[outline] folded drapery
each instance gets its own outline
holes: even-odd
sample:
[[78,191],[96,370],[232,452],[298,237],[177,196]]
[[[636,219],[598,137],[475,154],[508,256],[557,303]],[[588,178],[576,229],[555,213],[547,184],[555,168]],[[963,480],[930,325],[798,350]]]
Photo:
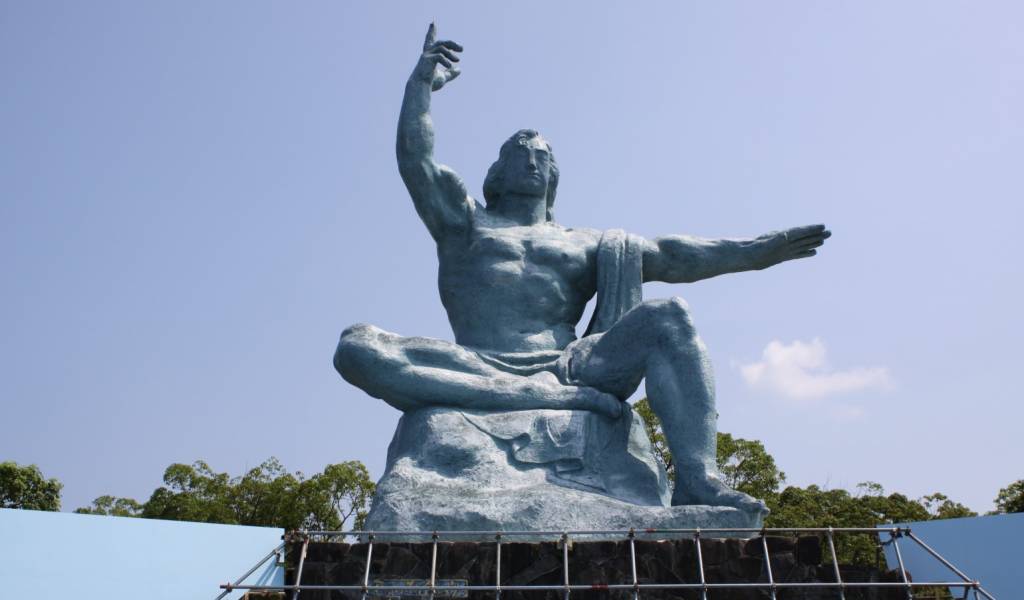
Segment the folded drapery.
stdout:
[[604,231],[599,243],[597,253],[597,300],[594,314],[584,336],[602,333],[608,330],[627,312],[642,302],[642,246],[640,238],[617,229]]

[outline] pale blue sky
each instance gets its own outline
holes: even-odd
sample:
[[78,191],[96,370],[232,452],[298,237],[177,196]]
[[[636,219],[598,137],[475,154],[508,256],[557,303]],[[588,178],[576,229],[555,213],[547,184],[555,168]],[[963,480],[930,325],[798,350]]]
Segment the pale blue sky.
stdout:
[[938,490],[985,511],[1001,486],[1024,477],[1020,395],[1022,274],[1021,196],[1024,150],[1024,4],[1009,2],[556,3],[14,2],[0,1],[0,310],[4,325],[0,343],[0,459],[34,464],[65,482],[66,510],[106,493],[146,499],[169,463],[203,459],[235,475],[274,454],[290,468],[314,473],[330,462],[360,458],[379,477],[398,412],[342,382],[330,364],[338,333],[350,323],[369,322],[402,334],[452,338],[436,292],[436,256],[396,173],[392,141],[403,85],[417,58],[426,25],[436,17],[440,35],[464,44],[463,76],[435,96],[438,157],[461,173],[475,196],[502,140],[521,126],[537,128],[552,141],[562,172],[555,217],[566,225],[734,238],[817,221],[835,232],[817,258],[685,286],[648,286],[646,296],[685,296],[716,366],[722,430],[762,440],[794,484],[850,487],[869,479],[916,497]]

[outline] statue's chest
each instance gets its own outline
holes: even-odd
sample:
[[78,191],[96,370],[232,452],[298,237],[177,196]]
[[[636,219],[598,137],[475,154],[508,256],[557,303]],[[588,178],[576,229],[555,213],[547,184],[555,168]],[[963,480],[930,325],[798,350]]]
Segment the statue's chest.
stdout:
[[481,260],[487,263],[518,262],[526,271],[533,267],[552,270],[571,278],[580,275],[587,269],[587,255],[585,245],[573,237],[571,232],[542,226],[534,227],[480,228],[475,231],[468,248],[472,261]]

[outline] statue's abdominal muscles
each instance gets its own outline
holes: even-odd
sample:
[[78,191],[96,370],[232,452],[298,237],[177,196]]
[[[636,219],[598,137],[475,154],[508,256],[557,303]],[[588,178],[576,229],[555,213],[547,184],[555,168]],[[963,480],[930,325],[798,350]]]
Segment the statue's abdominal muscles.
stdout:
[[439,252],[440,265],[439,284],[442,298],[458,343],[468,346],[503,352],[519,352],[562,349],[575,338],[575,327],[593,290],[592,274],[587,251],[587,239],[557,225],[526,227],[476,228],[467,245],[441,248]]

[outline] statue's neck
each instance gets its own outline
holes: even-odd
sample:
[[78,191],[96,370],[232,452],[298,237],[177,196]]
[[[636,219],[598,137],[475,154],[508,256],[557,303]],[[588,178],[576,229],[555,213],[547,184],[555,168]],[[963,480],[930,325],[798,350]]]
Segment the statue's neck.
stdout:
[[513,221],[520,225],[528,226],[546,222],[547,218],[547,206],[546,197],[529,196],[515,193],[507,193],[502,195],[499,202],[488,206],[488,209],[505,218]]

